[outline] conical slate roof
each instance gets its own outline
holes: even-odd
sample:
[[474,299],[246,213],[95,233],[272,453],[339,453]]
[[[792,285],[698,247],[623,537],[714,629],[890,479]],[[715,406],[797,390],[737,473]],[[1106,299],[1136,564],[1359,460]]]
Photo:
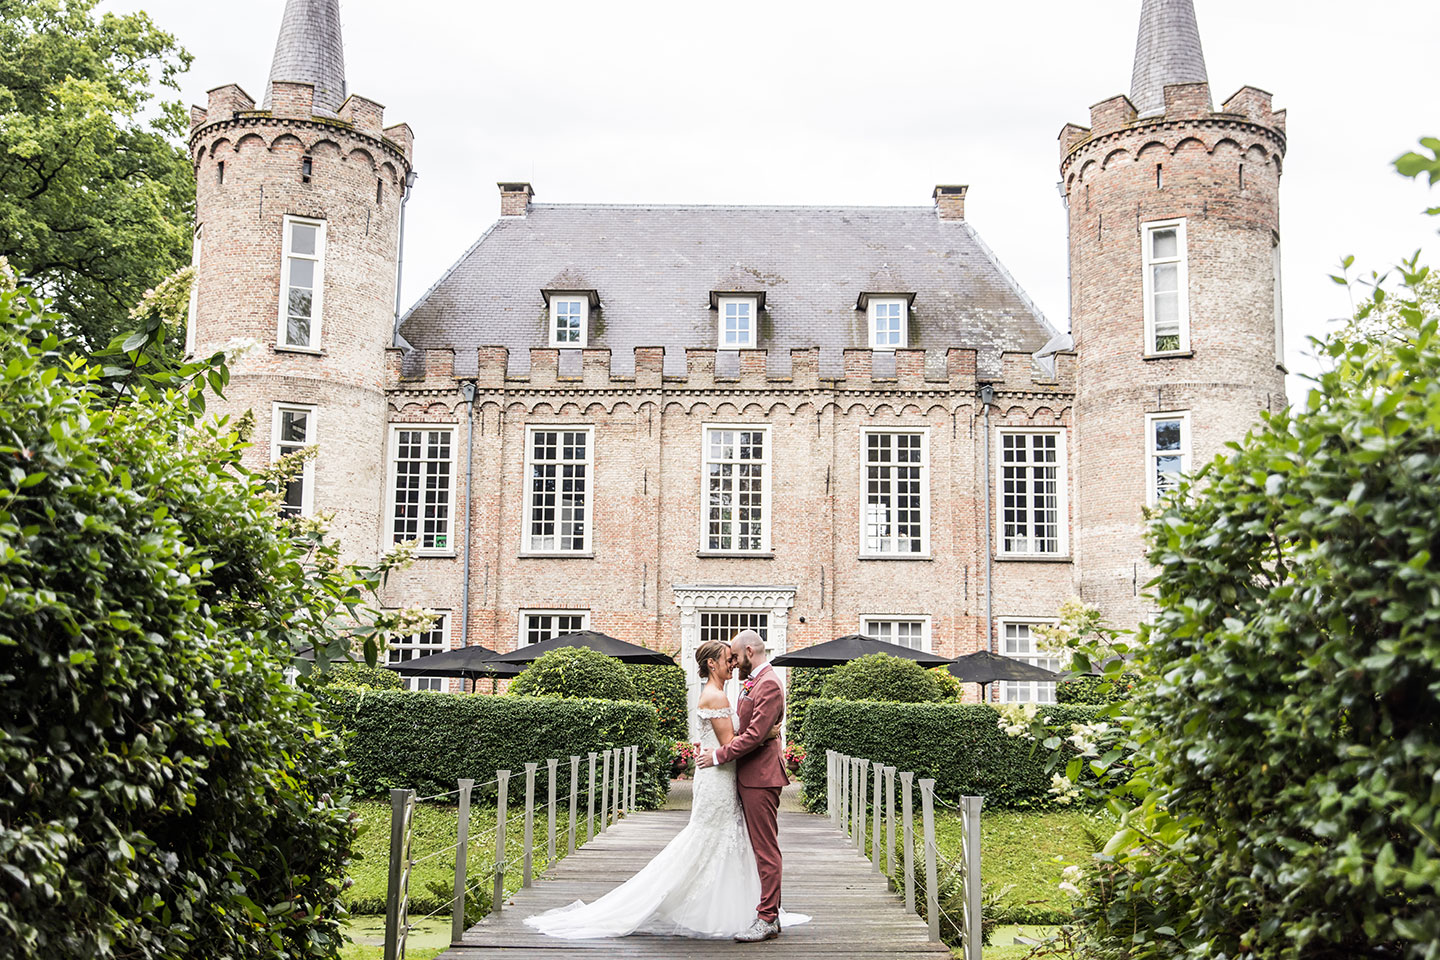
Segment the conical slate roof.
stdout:
[[310,83],[314,85],[314,111],[320,115],[334,115],[347,97],[339,0],[287,0],[261,109],[270,109],[274,82]]
[[1140,117],[1164,114],[1164,87],[1169,84],[1208,82],[1208,78],[1192,0],[1143,0],[1132,78],[1130,99]]

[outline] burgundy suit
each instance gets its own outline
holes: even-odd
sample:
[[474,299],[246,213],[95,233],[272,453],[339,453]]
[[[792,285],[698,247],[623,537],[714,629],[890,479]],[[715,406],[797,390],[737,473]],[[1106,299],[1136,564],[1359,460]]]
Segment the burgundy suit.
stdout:
[[739,798],[745,813],[747,829],[757,860],[761,885],[761,899],[756,911],[761,920],[777,921],[780,906],[782,861],[778,840],[778,808],[781,790],[788,782],[779,739],[765,739],[772,728],[784,715],[784,690],[773,668],[767,664],[756,675],[751,689],[739,697],[736,737],[715,752],[716,764],[736,760]]

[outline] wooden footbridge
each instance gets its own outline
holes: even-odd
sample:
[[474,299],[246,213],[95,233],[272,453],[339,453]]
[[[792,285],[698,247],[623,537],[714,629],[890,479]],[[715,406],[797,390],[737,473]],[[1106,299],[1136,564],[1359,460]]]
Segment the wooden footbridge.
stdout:
[[[636,808],[637,746],[599,753],[589,755],[587,788],[581,791],[580,756],[571,756],[567,798],[556,791],[560,759],[545,760],[548,802],[536,806],[538,762],[525,764],[524,807],[514,818],[523,824],[522,854],[507,861],[508,771],[496,771],[495,866],[467,872],[469,807],[473,781],[460,781],[457,843],[420,859],[452,849],[456,852],[455,903],[480,886],[493,890],[496,910],[467,930],[460,915],[452,916],[452,945],[441,960],[510,960],[619,957],[670,958],[734,957],[737,950],[767,951],[776,957],[920,960],[953,956],[941,939],[942,925],[962,932],[964,960],[980,960],[979,798],[966,798],[960,809],[964,850],[949,864],[939,855],[935,841],[934,782],[877,762],[827,751],[827,817],[781,808],[779,830],[784,863],[783,906],[790,912],[811,915],[812,921],[784,931],[778,940],[756,945],[650,936],[589,940],[545,938],[523,924],[526,917],[579,900],[592,902],[636,873],[689,823],[689,809],[642,812]],[[415,791],[392,792],[391,849],[385,960],[403,960],[409,925],[408,876],[417,861],[410,850]],[[541,848],[536,828],[544,812],[544,873],[532,871],[532,855]],[[518,867],[524,886],[506,896],[506,870]],[[568,806],[568,837],[557,834],[557,807]],[[582,810],[584,828],[575,828]]]

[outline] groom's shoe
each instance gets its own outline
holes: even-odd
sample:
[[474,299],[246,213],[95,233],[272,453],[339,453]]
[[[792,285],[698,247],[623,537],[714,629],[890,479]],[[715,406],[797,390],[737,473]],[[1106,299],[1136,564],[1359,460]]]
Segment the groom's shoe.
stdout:
[[778,921],[766,921],[757,917],[749,928],[733,938],[738,942],[747,943],[760,942],[773,939],[779,936],[781,931]]

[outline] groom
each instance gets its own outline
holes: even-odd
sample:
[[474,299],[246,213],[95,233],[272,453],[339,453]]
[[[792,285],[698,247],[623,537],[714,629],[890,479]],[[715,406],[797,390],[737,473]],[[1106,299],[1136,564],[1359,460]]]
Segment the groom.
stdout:
[[747,829],[757,861],[761,885],[761,897],[754,924],[734,939],[743,942],[756,942],[773,939],[780,934],[779,917],[782,866],[777,819],[781,789],[788,783],[779,739],[766,737],[784,714],[784,689],[767,659],[763,640],[757,632],[746,629],[735,636],[730,647],[744,682],[738,705],[737,734],[725,747],[703,753],[697,762],[701,768],[737,760],[738,793],[745,815]]

